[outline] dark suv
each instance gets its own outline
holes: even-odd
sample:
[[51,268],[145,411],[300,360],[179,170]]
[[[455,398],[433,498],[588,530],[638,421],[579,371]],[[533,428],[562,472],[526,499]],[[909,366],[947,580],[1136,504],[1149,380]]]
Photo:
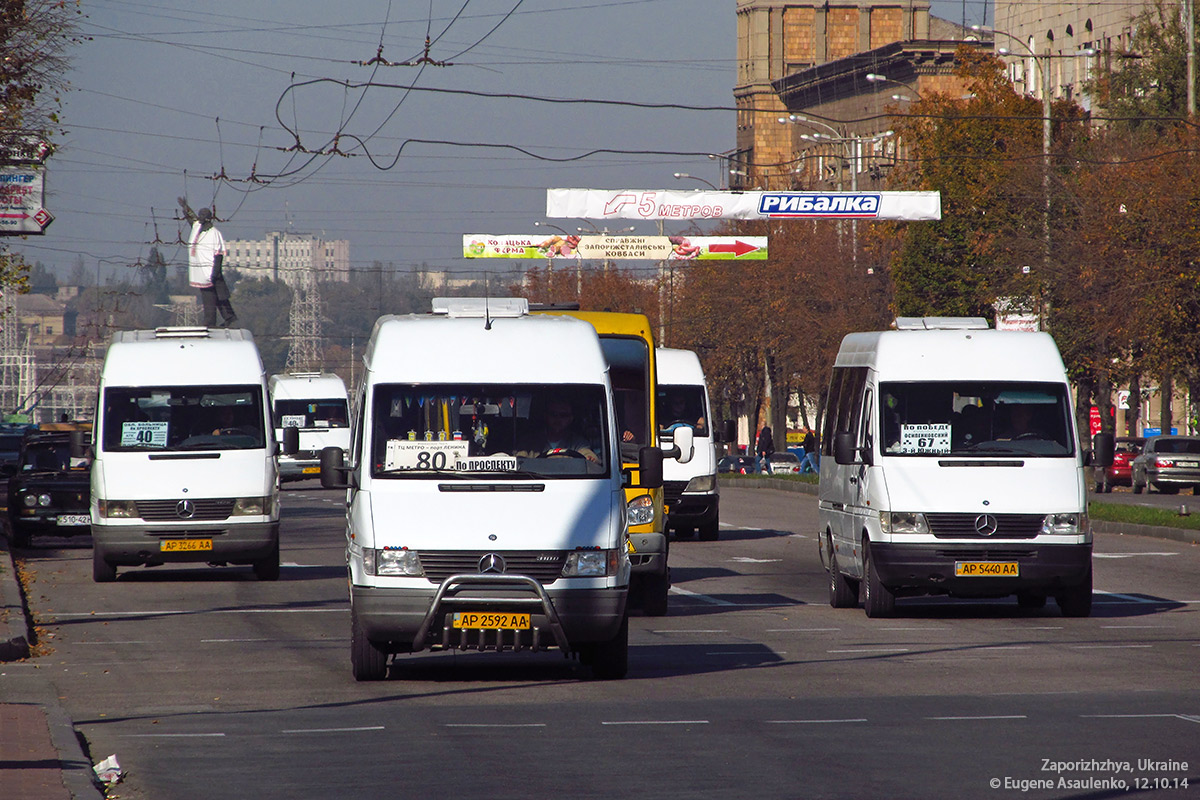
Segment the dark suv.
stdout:
[[82,452],[90,433],[80,427],[74,430],[32,431],[24,435],[16,472],[8,482],[8,515],[14,546],[27,546],[34,534],[65,536],[90,534],[90,463]]

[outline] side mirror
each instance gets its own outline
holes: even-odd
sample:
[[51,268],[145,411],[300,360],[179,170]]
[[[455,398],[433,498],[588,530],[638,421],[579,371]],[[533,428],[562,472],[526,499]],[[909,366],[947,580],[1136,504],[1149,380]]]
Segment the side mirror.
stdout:
[[638,486],[651,489],[661,487],[663,483],[663,451],[656,447],[642,447],[639,451],[639,479]]
[[282,429],[283,431],[283,452],[287,455],[294,455],[299,452],[300,432],[298,427],[286,427]]
[[1113,434],[1107,433],[1098,433],[1093,438],[1093,450],[1091,456],[1091,465],[1096,467],[1105,468],[1112,465],[1115,457],[1115,438]]
[[720,438],[720,441],[736,445],[737,439],[737,421],[732,418],[723,422]]
[[672,431],[673,446],[662,451],[663,456],[674,458],[681,464],[689,463],[694,455],[694,429],[686,425],[680,425]]
[[853,434],[849,432],[836,432],[834,439],[834,452],[835,462],[840,465],[850,465],[856,463],[856,451]]
[[[343,489],[352,488],[348,475],[350,468],[345,465],[343,452],[341,448],[334,446],[322,448],[320,455],[320,479],[322,488],[331,489]],[[296,428],[285,429],[285,439],[287,430],[297,431]]]

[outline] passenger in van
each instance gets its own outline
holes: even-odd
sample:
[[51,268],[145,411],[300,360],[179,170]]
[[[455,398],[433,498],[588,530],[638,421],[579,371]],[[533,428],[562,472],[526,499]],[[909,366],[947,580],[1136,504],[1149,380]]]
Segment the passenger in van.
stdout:
[[599,458],[586,439],[575,427],[575,414],[571,403],[565,400],[555,399],[547,402],[543,421],[539,431],[528,444],[527,448],[517,451],[516,456],[531,457],[579,454],[590,462],[599,463]]

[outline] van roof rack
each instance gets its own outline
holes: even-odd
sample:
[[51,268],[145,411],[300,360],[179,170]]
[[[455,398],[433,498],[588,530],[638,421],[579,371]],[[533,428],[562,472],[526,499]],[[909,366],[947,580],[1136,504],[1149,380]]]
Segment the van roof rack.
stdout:
[[310,378],[321,377],[323,373],[316,371],[294,371],[286,373],[288,377],[301,378]]
[[895,330],[987,330],[989,326],[986,319],[979,317],[896,317],[894,324]]
[[483,297],[435,297],[432,301],[432,312],[452,318],[515,318],[529,314],[529,306],[526,298],[514,297],[487,298]]
[[209,336],[209,330],[207,327],[199,326],[181,327],[157,327],[154,331],[155,338],[204,338]]

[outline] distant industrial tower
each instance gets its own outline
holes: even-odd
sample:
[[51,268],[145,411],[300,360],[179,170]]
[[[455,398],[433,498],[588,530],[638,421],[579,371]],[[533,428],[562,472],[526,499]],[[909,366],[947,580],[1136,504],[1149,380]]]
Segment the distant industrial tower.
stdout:
[[293,288],[293,298],[289,314],[289,349],[286,365],[287,372],[321,370],[324,364],[321,323],[320,300],[315,271],[308,269],[301,272]]
[[29,334],[21,341],[18,330],[18,321],[15,306],[10,307],[6,301],[4,294],[0,291],[0,413],[15,413],[34,392],[36,381],[36,367]]

